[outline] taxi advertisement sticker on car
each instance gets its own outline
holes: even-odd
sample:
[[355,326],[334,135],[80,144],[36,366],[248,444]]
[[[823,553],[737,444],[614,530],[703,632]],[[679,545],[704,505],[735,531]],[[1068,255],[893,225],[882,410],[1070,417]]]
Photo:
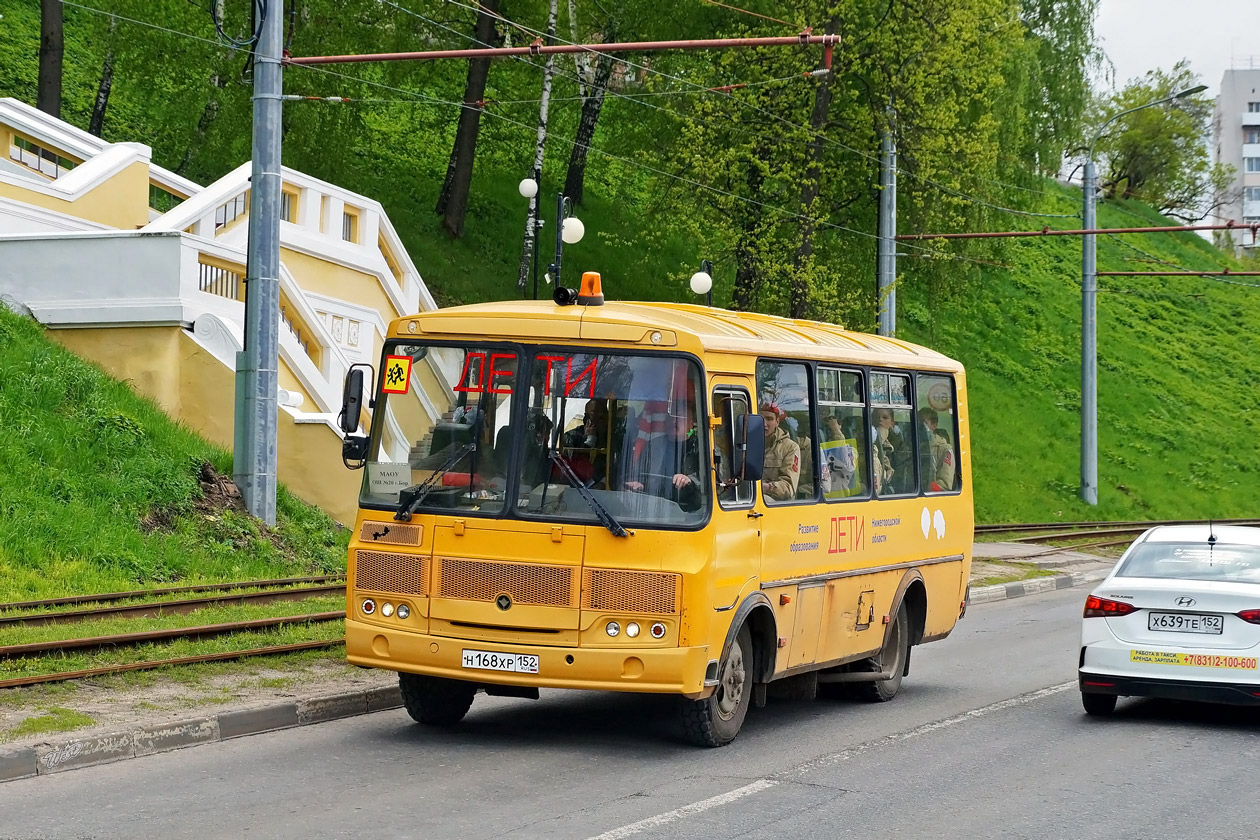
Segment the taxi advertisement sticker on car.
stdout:
[[1258,662],[1257,657],[1244,657],[1204,654],[1181,653],[1164,651],[1130,650],[1130,661],[1139,663],[1196,666],[1201,667],[1257,670]]

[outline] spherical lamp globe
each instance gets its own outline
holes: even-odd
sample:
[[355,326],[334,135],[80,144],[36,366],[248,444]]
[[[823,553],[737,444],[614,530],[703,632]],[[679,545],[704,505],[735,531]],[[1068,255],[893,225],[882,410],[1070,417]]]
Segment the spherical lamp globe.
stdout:
[[518,186],[518,190],[521,196],[527,199],[532,199],[537,195],[539,188],[538,183],[531,178],[526,178],[521,181]]
[[690,279],[690,287],[693,293],[699,295],[704,295],[710,292],[713,284],[712,277],[706,272],[701,271],[694,273]]
[[583,238],[584,234],[584,224],[578,219],[574,217],[570,217],[564,220],[561,234],[563,242],[567,244],[575,244]]

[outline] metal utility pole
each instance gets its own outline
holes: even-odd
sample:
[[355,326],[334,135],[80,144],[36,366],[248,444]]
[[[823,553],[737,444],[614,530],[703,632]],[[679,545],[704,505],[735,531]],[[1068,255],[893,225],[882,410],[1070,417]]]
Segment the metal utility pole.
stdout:
[[[877,265],[879,313],[878,335],[894,337],[896,328],[896,294],[895,290],[896,268],[896,151],[890,124],[882,131],[879,208],[879,231]],[[893,115],[890,108],[889,119]]]
[[[1090,233],[1082,235],[1082,339],[1081,394],[1080,477],[1080,497],[1089,505],[1097,505],[1097,394],[1096,361],[1097,328],[1096,317],[1097,289],[1095,234]],[[1084,201],[1082,219],[1084,229],[1093,230],[1096,226],[1096,168],[1091,158],[1085,162],[1083,180]]]
[[[1082,295],[1081,432],[1080,497],[1086,504],[1097,505],[1098,496],[1097,451],[1097,326],[1096,313],[1097,291],[1096,248],[1095,233],[1088,232],[1082,235]],[[1096,206],[1097,176],[1094,161],[1094,147],[1107,127],[1121,117],[1136,111],[1166,103],[1207,90],[1205,85],[1201,85],[1122,111],[1103,122],[1096,132],[1089,146],[1084,166],[1082,227],[1086,232],[1096,229]]]
[[244,339],[245,349],[237,354],[233,477],[249,512],[269,525],[275,525],[277,484],[279,282],[281,175],[282,53],[283,35],[282,0],[262,0],[263,21],[255,52],[253,110],[253,142],[249,216]]

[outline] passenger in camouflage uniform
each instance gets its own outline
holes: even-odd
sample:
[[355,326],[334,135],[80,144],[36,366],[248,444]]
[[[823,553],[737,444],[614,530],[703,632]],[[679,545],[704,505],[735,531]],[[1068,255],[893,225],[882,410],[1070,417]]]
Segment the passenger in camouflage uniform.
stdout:
[[930,447],[920,447],[920,481],[925,492],[949,491],[954,488],[956,473],[956,463],[953,451],[945,432],[938,429],[939,415],[934,409],[926,407],[921,409],[918,414],[923,429],[922,433],[930,442]]
[[762,483],[763,495],[768,499],[779,501],[789,501],[795,499],[801,468],[801,454],[799,445],[780,425],[785,418],[785,412],[772,402],[765,402],[759,411],[765,423],[765,454]]

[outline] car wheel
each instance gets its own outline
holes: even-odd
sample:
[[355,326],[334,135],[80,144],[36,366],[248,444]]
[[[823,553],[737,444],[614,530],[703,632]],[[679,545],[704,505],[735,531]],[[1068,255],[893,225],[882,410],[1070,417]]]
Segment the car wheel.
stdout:
[[751,701],[753,652],[750,632],[746,624],[739,630],[735,641],[719,669],[719,683],[712,695],[706,699],[694,701],[684,701],[682,718],[684,733],[687,739],[698,746],[717,747],[725,745],[735,738],[743,724]]
[[889,679],[864,683],[857,683],[852,686],[856,696],[869,702],[887,702],[895,697],[901,686],[909,652],[909,619],[904,603],[899,609],[884,647],[879,656],[871,660],[870,669],[878,671],[891,671],[892,675]]
[[468,682],[399,672],[400,689],[405,708],[413,719],[422,724],[434,726],[451,726],[461,721],[470,708],[476,691],[476,684]]
[[1092,716],[1107,716],[1114,712],[1117,702],[1117,696],[1109,694],[1086,693],[1082,692],[1081,698],[1083,707],[1086,713]]

